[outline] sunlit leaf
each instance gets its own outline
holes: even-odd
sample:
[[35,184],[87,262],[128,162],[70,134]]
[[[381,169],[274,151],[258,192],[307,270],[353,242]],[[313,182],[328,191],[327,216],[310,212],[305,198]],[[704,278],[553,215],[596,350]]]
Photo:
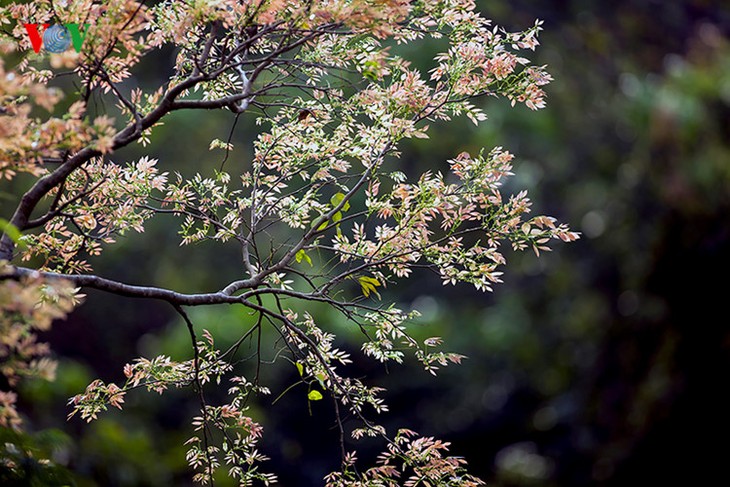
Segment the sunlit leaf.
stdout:
[[376,288],[382,285],[377,279],[370,277],[366,276],[362,276],[358,278],[359,283],[360,283],[363,294],[367,297],[369,297],[371,292],[379,296],[379,294]]
[[12,240],[17,244],[22,236],[22,234],[15,225],[12,224],[8,221],[4,219],[0,218],[0,233],[5,233]]
[[[330,202],[333,206],[333,207],[337,207],[344,199],[345,198],[345,194],[341,192],[337,193],[331,197]],[[349,201],[345,201],[345,202],[342,208],[342,211],[346,212],[350,209],[350,205]]]
[[317,231],[320,231],[326,229],[328,225],[328,221],[326,220],[317,227]]
[[295,258],[297,263],[301,263],[303,260],[307,262],[311,267],[313,264],[311,259],[303,249],[301,249],[296,253]]

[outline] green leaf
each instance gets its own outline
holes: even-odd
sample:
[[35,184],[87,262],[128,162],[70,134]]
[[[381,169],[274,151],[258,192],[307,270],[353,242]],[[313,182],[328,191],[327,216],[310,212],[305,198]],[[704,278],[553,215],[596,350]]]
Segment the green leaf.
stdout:
[[12,224],[8,221],[0,217],[0,232],[6,234],[12,240],[17,244],[22,236],[22,234],[15,225]]
[[310,266],[314,266],[311,259],[304,250],[305,249],[301,249],[296,253],[295,258],[297,263],[301,263],[302,261],[303,260],[307,262]]
[[308,394],[308,399],[311,401],[315,401],[322,400],[323,396],[319,391],[315,390],[311,390]]
[[[331,203],[333,207],[337,207],[344,199],[346,195],[341,192],[337,193],[331,197],[330,202]],[[349,201],[346,201],[342,207],[342,211],[346,212],[350,209],[350,205]]]
[[381,283],[375,278],[367,276],[362,276],[358,278],[361,283],[366,283],[370,284],[374,286],[381,286]]
[[304,371],[304,367],[302,363],[298,362],[295,363],[295,364],[300,376],[303,376]]
[[363,294],[367,297],[369,297],[371,292],[375,293],[378,297],[380,296],[376,288],[382,285],[377,279],[370,277],[366,276],[362,276],[358,278],[359,283],[360,283]]
[[374,61],[366,61],[363,66],[362,71],[363,76],[369,80],[377,82],[379,78],[377,74],[377,69],[379,68],[379,64]]
[[335,213],[332,218],[333,222],[339,222],[342,218],[342,213],[339,211]]

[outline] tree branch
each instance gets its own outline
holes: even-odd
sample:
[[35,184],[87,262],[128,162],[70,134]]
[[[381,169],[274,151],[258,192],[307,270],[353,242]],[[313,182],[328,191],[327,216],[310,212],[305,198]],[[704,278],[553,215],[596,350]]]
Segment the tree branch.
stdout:
[[156,299],[178,305],[193,306],[221,304],[243,304],[243,299],[237,296],[233,296],[225,290],[217,292],[188,294],[157,287],[132,285],[108,279],[94,275],[84,275],[64,274],[52,272],[46,272],[20,267],[14,267],[12,272],[1,276],[0,279],[16,278],[32,276],[40,276],[51,279],[61,279],[69,281],[78,286],[107,292],[126,297]]

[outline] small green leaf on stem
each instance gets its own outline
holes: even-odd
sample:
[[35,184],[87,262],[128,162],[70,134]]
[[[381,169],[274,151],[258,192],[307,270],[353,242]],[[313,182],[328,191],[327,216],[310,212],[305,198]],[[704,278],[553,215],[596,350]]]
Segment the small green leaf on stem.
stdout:
[[[331,197],[330,202],[331,203],[333,207],[337,207],[344,200],[345,196],[345,194],[341,192],[337,193]],[[342,208],[342,211],[346,212],[350,209],[350,205],[349,201],[345,201],[345,202]]]
[[295,258],[297,263],[301,263],[303,260],[307,262],[310,266],[314,266],[311,259],[304,250],[305,249],[301,249],[296,253]]

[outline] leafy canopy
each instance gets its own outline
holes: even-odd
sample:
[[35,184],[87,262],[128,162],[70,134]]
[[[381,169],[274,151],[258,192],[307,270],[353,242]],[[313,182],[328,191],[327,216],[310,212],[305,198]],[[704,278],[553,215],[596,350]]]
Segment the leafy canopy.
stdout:
[[[10,33],[0,42],[0,178],[8,183],[24,172],[34,178],[11,215],[4,216],[0,258],[6,262],[3,286],[36,286],[39,279],[50,289],[94,288],[125,296],[164,300],[174,306],[191,332],[191,359],[180,362],[165,356],[135,359],[123,369],[126,379],[119,384],[96,381],[70,400],[71,414],[91,422],[110,405],[122,409],[125,394],[140,386],[162,394],[169,386],[192,387],[200,398],[200,414],[193,419],[187,459],[201,484],[211,484],[215,470],[224,469],[242,485],[274,482],[275,476],[259,469],[264,456],[255,448],[263,428],[246,413],[248,401],[269,391],[257,375],[247,378],[236,371],[238,344],[269,326],[278,334],[313,403],[330,396],[344,437],[341,407],[361,421],[352,436],[383,436],[389,445],[374,468],[356,470],[354,453],[343,450],[342,469],[325,478],[328,486],[395,485],[476,485],[482,482],[466,473],[463,459],[444,455],[448,444],[402,429],[392,439],[372,414],[388,410],[380,388],[345,373],[351,354],[334,346],[337,337],[306,310],[308,302],[327,303],[362,332],[362,353],[382,362],[400,362],[411,351],[429,373],[463,356],[438,350],[441,339],[415,340],[406,326],[418,311],[401,310],[383,300],[383,289],[408,279],[415,268],[432,268],[445,284],[467,283],[487,292],[499,281],[505,259],[499,248],[546,250],[551,239],[574,240],[578,236],[549,216],[528,216],[531,206],[525,192],[507,196],[500,191],[504,178],[511,174],[513,156],[501,147],[453,156],[440,172],[426,172],[412,179],[398,169],[401,141],[429,137],[429,124],[466,116],[477,125],[487,119],[476,100],[494,95],[536,110],[545,105],[542,87],[552,79],[543,66],[533,66],[522,54],[536,48],[540,22],[523,32],[507,32],[481,17],[470,0],[419,1],[397,0],[192,0],[159,2],[151,6],[132,0],[53,2],[42,0],[29,3],[15,2],[0,8],[0,21]],[[179,217],[182,246],[207,241],[240,248],[239,278],[212,292],[182,293],[158,283],[138,287],[92,273],[94,262],[124,234],[143,231],[146,222],[162,213]],[[230,172],[217,167],[218,156],[202,162],[194,178],[171,173],[175,163],[147,155],[135,161],[120,161],[116,151],[132,144],[148,145],[166,116],[180,110],[223,110],[254,117],[259,128],[250,161],[238,156],[230,138],[211,140],[210,150],[222,150],[237,163]],[[221,351],[208,331],[199,336],[184,307],[235,303],[258,317],[233,348]],[[81,52],[34,53],[24,27],[25,22],[86,25]],[[129,80],[146,54],[174,47],[176,65],[165,83],[150,90],[130,89]],[[427,73],[414,69],[398,46],[436,38],[443,47]],[[230,381],[230,401],[217,406],[206,401],[205,390]],[[78,90],[59,89],[61,77],[71,74]],[[91,105],[96,96],[108,101],[106,113]],[[9,392],[3,395],[4,412],[14,406]],[[6,426],[21,427],[8,411]]]

